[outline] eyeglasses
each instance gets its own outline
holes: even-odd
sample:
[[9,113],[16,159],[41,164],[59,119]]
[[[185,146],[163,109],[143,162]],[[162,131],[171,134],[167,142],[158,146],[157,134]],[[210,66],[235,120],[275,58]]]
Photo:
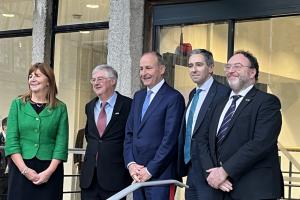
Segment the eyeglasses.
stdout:
[[94,78],[90,79],[90,83],[93,84],[97,83],[98,82],[104,82],[102,81],[112,78],[110,77],[96,77],[98,78]]
[[236,63],[232,64],[225,64],[224,67],[224,71],[228,71],[232,68],[234,70],[239,70],[243,67],[246,67],[251,68],[251,66],[246,66],[240,63]]

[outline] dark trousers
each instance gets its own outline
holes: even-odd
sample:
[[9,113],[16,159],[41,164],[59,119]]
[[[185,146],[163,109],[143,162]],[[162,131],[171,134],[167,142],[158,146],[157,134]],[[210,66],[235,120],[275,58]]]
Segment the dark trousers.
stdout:
[[[230,195],[229,193],[223,193],[223,200],[236,200],[238,199],[233,199]],[[253,200],[278,200],[276,199],[250,199]]]
[[198,170],[194,169],[191,165],[189,167],[187,181],[187,185],[190,187],[185,189],[185,200],[214,200],[221,199],[223,193],[209,186],[205,178],[202,174],[202,170]]
[[[85,189],[82,188],[81,191],[81,200],[105,200],[112,196],[118,192],[120,191],[109,191],[105,190],[98,184],[97,177],[97,171],[95,170],[93,179],[91,184],[89,188]],[[126,200],[126,196],[125,198],[122,198],[122,200]]]
[[170,194],[170,187],[169,185],[167,186],[158,186],[144,187],[133,192],[133,200],[169,200]]

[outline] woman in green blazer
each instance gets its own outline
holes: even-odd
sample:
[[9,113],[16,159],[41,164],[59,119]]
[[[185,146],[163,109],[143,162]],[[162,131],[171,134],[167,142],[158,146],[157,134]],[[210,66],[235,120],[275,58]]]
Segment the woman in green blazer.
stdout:
[[10,156],[12,161],[10,166],[8,192],[8,200],[39,199],[48,200],[58,200],[62,199],[63,191],[63,166],[62,162],[67,160],[68,142],[68,118],[66,105],[56,98],[57,92],[57,88],[53,71],[50,67],[42,63],[36,63],[29,69],[28,80],[29,91],[12,102],[8,116],[7,135],[5,150],[6,156]]

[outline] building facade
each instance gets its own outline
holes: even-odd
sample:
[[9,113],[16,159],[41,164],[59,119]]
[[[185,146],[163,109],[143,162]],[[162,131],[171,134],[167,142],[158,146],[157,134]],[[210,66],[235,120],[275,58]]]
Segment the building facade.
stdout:
[[[168,67],[166,79],[187,98],[188,92],[195,86],[188,78],[185,50],[180,49],[180,45],[189,48],[205,48],[213,52],[216,62],[215,73],[221,80],[224,75],[222,66],[235,50],[242,49],[251,51],[258,59],[261,67],[260,72],[259,85],[263,90],[276,95],[282,100],[283,125],[279,143],[286,147],[300,148],[300,137],[297,133],[300,118],[298,114],[300,107],[300,91],[299,87],[300,73],[299,65],[300,61],[300,2],[296,0],[285,1],[279,0],[254,0],[250,1],[232,0],[110,0],[0,0],[0,83],[1,87],[0,110],[0,119],[6,117],[11,100],[27,90],[27,70],[32,63],[45,62],[54,68],[59,91],[58,97],[67,103],[70,123],[70,147],[74,147],[77,131],[85,126],[84,106],[94,96],[89,82],[91,71],[98,64],[108,63],[117,69],[119,76],[117,90],[128,96],[132,96],[141,86],[139,79],[139,59],[144,51],[154,50],[158,51],[163,55]],[[67,164],[68,174],[74,173],[71,155]],[[300,161],[300,153],[294,152],[293,156]],[[288,169],[288,165],[282,167]],[[295,194],[299,196],[296,190]]]

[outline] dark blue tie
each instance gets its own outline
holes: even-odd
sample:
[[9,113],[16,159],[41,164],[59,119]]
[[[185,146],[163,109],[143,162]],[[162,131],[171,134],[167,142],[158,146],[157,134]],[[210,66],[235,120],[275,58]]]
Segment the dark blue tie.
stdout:
[[152,93],[153,93],[150,89],[149,91],[148,89],[147,94],[144,101],[142,109],[141,119],[142,119],[150,103],[150,98]]
[[228,132],[227,129],[229,128],[230,122],[234,114],[236,107],[236,101],[242,96],[240,95],[233,95],[231,98],[233,99],[232,102],[225,115],[218,132],[216,136],[217,138],[216,142],[217,150],[217,155],[219,155],[220,149],[221,144]]
[[200,92],[202,91],[201,89],[197,89],[192,100],[192,101],[189,112],[186,127],[185,143],[184,148],[184,161],[186,164],[190,161],[191,157],[190,155],[191,141],[192,129],[194,113],[196,108],[199,97]]

